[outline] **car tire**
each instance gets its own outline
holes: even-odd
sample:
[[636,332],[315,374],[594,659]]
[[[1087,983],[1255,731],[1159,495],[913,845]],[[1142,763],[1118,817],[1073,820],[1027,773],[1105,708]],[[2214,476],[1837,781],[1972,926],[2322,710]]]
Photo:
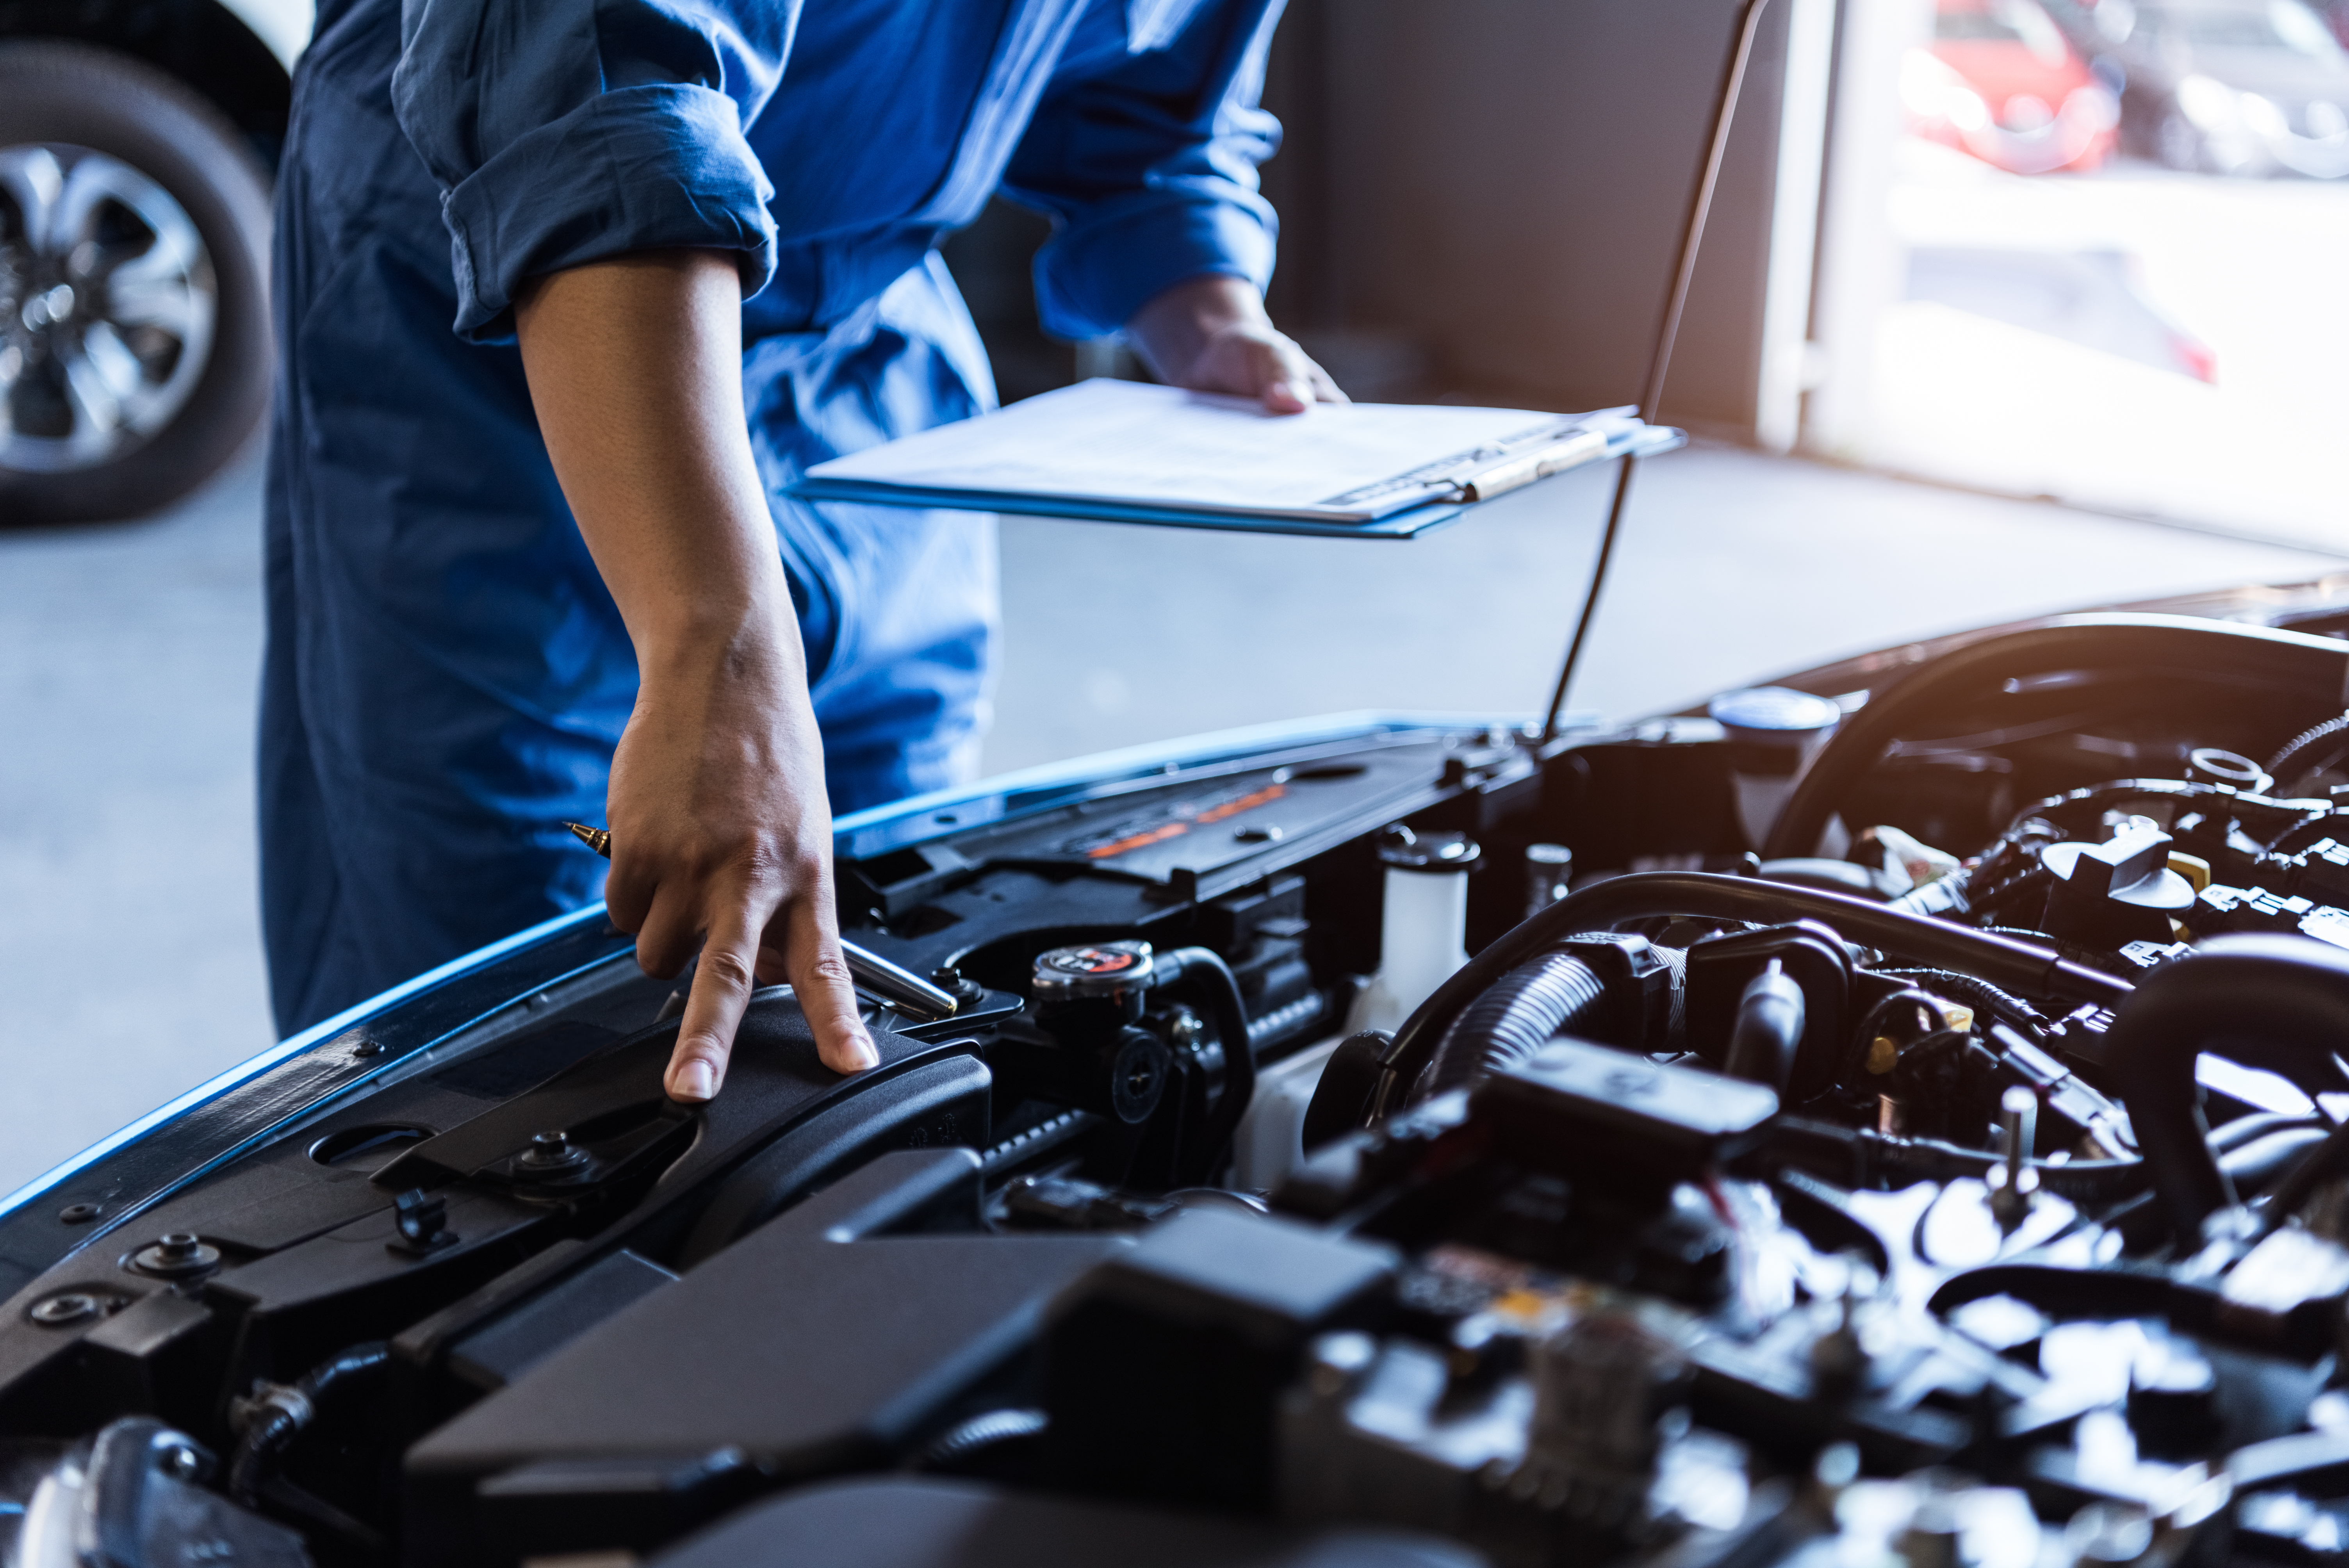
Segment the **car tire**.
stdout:
[[137,517],[174,501],[216,472],[251,439],[267,407],[273,356],[268,302],[269,177],[236,130],[216,109],[171,77],[112,50],[57,41],[0,43],[0,522],[67,522]]

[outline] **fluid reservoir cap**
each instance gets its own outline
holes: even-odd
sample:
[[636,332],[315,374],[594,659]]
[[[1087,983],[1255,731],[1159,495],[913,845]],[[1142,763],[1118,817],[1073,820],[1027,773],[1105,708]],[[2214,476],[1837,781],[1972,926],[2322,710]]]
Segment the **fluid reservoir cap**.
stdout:
[[1379,859],[1383,865],[1394,869],[1436,874],[1464,873],[1474,866],[1481,853],[1478,844],[1459,832],[1415,833],[1406,826],[1397,825],[1385,830],[1379,837]]
[[2202,748],[2190,750],[2186,773],[2189,780],[2227,785],[2245,793],[2261,794],[2273,786],[2273,779],[2251,759],[2220,748]]
[[2172,838],[2148,824],[2128,826],[2102,844],[2073,841],[2051,845],[2041,851],[2042,865],[2064,884],[2068,902],[2105,899],[2166,913],[2181,912],[2194,903],[2195,891],[2184,876],[2168,867]]
[[1800,748],[1839,722],[1843,711],[1834,700],[1786,687],[1763,686],[1731,691],[1716,696],[1708,706],[1708,715],[1724,727],[1733,741]]
[[1153,949],[1148,942],[1123,940],[1057,948],[1042,954],[1035,961],[1032,976],[1032,993],[1040,1002],[1115,996],[1149,985],[1154,966]]

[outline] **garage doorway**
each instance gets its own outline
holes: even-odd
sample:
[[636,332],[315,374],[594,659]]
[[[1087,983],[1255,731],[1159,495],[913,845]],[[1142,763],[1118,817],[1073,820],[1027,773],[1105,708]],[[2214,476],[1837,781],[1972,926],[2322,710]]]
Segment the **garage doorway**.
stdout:
[[1804,441],[1818,454],[1922,478],[2334,548],[2349,542],[2349,0],[1872,0],[1845,6]]

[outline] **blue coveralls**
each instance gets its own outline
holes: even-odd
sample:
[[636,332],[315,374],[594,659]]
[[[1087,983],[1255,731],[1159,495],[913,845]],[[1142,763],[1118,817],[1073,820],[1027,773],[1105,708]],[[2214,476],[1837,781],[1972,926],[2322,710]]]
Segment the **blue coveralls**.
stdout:
[[1268,280],[1276,230],[1255,178],[1278,131],[1256,101],[1279,0],[326,0],[298,75],[279,191],[275,258],[282,368],[267,500],[269,624],[261,740],[264,913],[277,1026],[289,1034],[424,969],[600,894],[605,867],[558,824],[602,820],[608,767],[637,686],[632,646],[565,506],[537,430],[512,332],[511,301],[527,277],[643,248],[718,247],[740,253],[746,280],[743,377],[750,428],[802,624],[833,810],[855,810],[966,778],[986,720],[998,603],[990,518],[791,502],[781,489],[812,463],[993,407],[993,382],[975,330],[934,247],[999,189],[1056,219],[1034,279],[1044,324],[1071,339],[1111,333],[1162,288],[1202,273]]

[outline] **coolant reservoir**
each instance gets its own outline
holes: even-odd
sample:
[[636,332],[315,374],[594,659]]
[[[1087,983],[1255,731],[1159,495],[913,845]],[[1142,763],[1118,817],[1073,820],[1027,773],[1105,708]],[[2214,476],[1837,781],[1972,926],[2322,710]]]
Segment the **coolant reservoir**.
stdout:
[[1731,770],[1739,818],[1750,845],[1760,849],[1808,760],[1841,719],[1841,709],[1834,700],[1785,687],[1766,686],[1733,690],[1713,698],[1708,714],[1723,727],[1729,742]]
[[1417,834],[1398,826],[1382,836],[1379,851],[1384,878],[1381,970],[1356,1006],[1350,1026],[1354,1030],[1397,1028],[1442,982],[1467,963],[1464,944],[1469,875],[1480,854],[1476,843],[1460,833]]

